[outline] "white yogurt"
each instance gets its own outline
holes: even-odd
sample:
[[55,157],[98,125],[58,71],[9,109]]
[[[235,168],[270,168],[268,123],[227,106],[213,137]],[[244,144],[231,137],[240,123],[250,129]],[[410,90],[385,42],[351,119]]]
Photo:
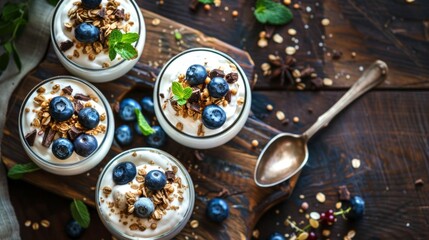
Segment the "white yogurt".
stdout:
[[[107,101],[100,91],[93,86],[82,80],[73,77],[65,76],[59,76],[44,81],[36,86],[27,96],[21,107],[20,114],[19,132],[21,136],[21,140],[27,153],[34,162],[42,168],[50,172],[61,175],[75,175],[86,171],[92,168],[102,160],[109,150],[113,140],[114,124],[113,114]],[[41,128],[33,126],[32,122],[37,116],[36,112],[42,108],[32,100],[38,95],[37,90],[42,87],[46,90],[42,95],[47,99],[52,99],[53,97],[60,96],[62,89],[69,86],[73,89],[72,96],[78,93],[85,95],[95,96],[98,100],[81,101],[83,104],[88,103],[97,110],[100,116],[105,115],[105,119],[100,121],[99,125],[104,125],[107,131],[93,135],[97,139],[98,147],[89,157],[82,157],[74,152],[71,156],[63,160],[57,158],[52,152],[52,144],[48,148],[42,145],[44,133],[39,134]],[[30,146],[23,137],[28,133],[32,132],[33,130],[37,131],[36,137],[33,146]],[[54,85],[59,85],[59,91],[53,93],[52,89]],[[61,137],[57,133],[55,139]]]
[[[54,49],[60,61],[70,72],[87,80],[95,82],[103,82],[110,81],[122,76],[134,66],[142,54],[145,40],[145,26],[143,17],[141,11],[136,3],[132,0],[117,0],[120,4],[118,9],[124,9],[125,13],[130,13],[130,19],[127,21],[124,20],[117,24],[125,25],[132,22],[129,32],[139,33],[140,38],[132,45],[137,49],[138,53],[137,58],[130,60],[124,60],[118,54],[112,62],[107,51],[103,51],[97,54],[93,61],[89,60],[88,55],[82,53],[82,48],[76,48],[77,41],[74,34],[74,26],[71,31],[66,28],[65,23],[71,23],[68,13],[70,9],[76,8],[74,3],[78,1],[70,0],[63,0],[58,3],[52,18],[51,33],[51,37],[54,44]],[[60,50],[61,43],[68,40],[75,42],[72,47],[64,52]],[[80,53],[78,57],[72,55],[76,49]],[[105,8],[107,0],[102,0],[101,5]],[[109,67],[102,66],[108,62]]]
[[[228,56],[218,51],[212,49],[196,48],[181,53],[169,61],[164,67],[158,77],[155,87],[154,95],[155,105],[155,112],[161,125],[170,137],[184,145],[196,148],[210,148],[218,146],[229,140],[238,133],[246,121],[250,110],[251,100],[250,87],[247,79],[243,71],[237,63]],[[222,69],[225,75],[232,72],[238,73],[238,80],[234,83],[229,84],[229,88],[238,90],[236,94],[231,94],[231,101],[227,106],[219,105],[226,112],[226,121],[222,126],[216,129],[203,128],[204,136],[198,136],[198,128],[202,121],[201,119],[194,120],[192,117],[183,118],[182,116],[177,116],[175,111],[169,102],[165,105],[165,101],[169,98],[171,89],[172,82],[178,81],[178,74],[185,74],[188,67],[194,64],[199,64],[205,66],[208,70],[218,69]],[[176,128],[178,122],[183,124],[182,131]]]
[[[194,203],[194,189],[192,181],[185,168],[172,156],[160,150],[149,148],[138,148],[131,149],[118,155],[106,165],[98,180],[96,192],[96,200],[98,213],[106,227],[116,236],[123,239],[139,239],[143,238],[154,239],[170,239],[181,231],[189,219],[193,209]],[[130,186],[142,184],[134,178],[132,182],[124,185],[116,185],[112,177],[114,167],[119,163],[126,161],[134,162],[138,170],[143,169],[147,172],[155,169],[163,171],[178,169],[174,176],[181,179],[183,186],[183,194],[178,192],[179,187],[177,183],[172,183],[174,190],[171,196],[175,196],[173,201],[169,202],[169,206],[165,213],[159,221],[149,218],[140,218],[132,214],[124,214],[125,209],[127,204],[124,198],[127,192],[137,192]],[[147,226],[144,231],[137,229],[132,230],[131,225],[137,223]],[[107,186],[112,189],[111,193],[107,195],[103,192],[103,188]],[[158,226],[154,229],[150,227],[153,222]],[[177,199],[179,195],[183,196],[182,200]]]

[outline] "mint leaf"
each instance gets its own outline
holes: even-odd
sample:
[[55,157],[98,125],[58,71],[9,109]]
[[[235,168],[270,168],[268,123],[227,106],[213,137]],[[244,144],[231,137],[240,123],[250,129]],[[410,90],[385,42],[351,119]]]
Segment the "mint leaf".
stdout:
[[291,21],[293,17],[293,15],[291,11],[284,5],[280,3],[272,1],[273,0],[257,0],[255,9],[254,14],[256,18],[260,23],[265,24],[280,25],[285,24]]
[[109,46],[114,47],[114,45],[115,45],[122,40],[122,32],[120,30],[114,29],[114,31],[113,29],[109,35],[109,39],[108,40]]
[[90,223],[90,215],[87,206],[80,200],[73,199],[73,201],[71,204],[70,208],[73,219],[77,221],[83,228],[88,228]]
[[186,100],[190,98],[192,94],[192,90],[193,92],[192,88],[188,87],[187,87],[183,89],[183,96],[182,98]]
[[135,33],[125,33],[127,34],[123,34],[121,40],[122,43],[131,43],[136,42],[139,38],[139,34]]
[[36,171],[40,169],[35,163],[31,162],[23,164],[16,164],[11,168],[8,171],[7,176],[12,179],[19,179],[26,173],[28,173]]
[[109,46],[109,57],[112,62],[115,58],[117,54],[116,50],[114,48],[110,48]]
[[173,82],[172,85],[172,92],[175,96],[175,97],[179,99],[182,98],[183,94],[183,89],[182,85],[178,82]]
[[204,4],[210,4],[214,3],[214,0],[197,0],[201,3]]
[[127,60],[130,60],[136,58],[138,55],[137,51],[131,44],[127,43],[119,42],[121,43],[117,43],[114,49],[121,57]]
[[191,97],[192,93],[192,89],[191,87],[187,87],[183,88],[182,84],[181,84],[178,82],[173,82],[172,85],[172,92],[179,105],[183,105],[186,104],[187,99],[188,99]]
[[7,67],[9,60],[9,54],[8,52],[4,52],[1,56],[0,54],[0,76],[1,74]]
[[149,124],[146,120],[141,111],[137,108],[134,109],[137,119],[137,121],[139,128],[144,136],[148,136],[154,133],[155,131]]
[[177,30],[175,30],[174,33],[175,39],[179,41],[182,39],[182,34]]
[[12,53],[13,57],[15,63],[18,68],[19,72],[21,70],[22,66],[19,56],[14,43],[11,44],[12,49]]

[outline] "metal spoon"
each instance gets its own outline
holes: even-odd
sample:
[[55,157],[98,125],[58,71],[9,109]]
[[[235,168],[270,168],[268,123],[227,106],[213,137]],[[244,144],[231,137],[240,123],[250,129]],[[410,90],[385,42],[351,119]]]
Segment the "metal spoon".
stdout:
[[302,169],[308,159],[308,153],[307,142],[317,131],[323,127],[327,126],[330,121],[342,110],[358,97],[385,80],[388,70],[387,64],[382,61],[377,60],[368,68],[358,80],[339,101],[334,104],[329,110],[319,117],[315,123],[306,131],[301,135],[286,133],[281,133],[277,135],[269,141],[260,154],[257,162],[254,174],[254,179],[257,185],[261,187],[269,187],[280,183],[290,178]]

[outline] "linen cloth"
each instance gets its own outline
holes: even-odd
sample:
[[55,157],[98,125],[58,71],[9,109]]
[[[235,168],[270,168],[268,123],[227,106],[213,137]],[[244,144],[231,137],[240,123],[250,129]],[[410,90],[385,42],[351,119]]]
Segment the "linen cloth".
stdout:
[[[15,88],[29,71],[36,67],[43,57],[46,51],[49,42],[50,34],[50,18],[53,7],[45,0],[29,0],[29,20],[19,38],[16,42],[16,48],[22,63],[22,68],[19,72],[13,61],[10,61],[8,67],[0,76],[0,141],[2,140],[4,127],[9,99]],[[3,163],[0,163],[0,240],[5,239],[20,239],[19,230],[19,225],[13,207],[10,202],[7,182],[6,171]],[[0,9],[4,5],[5,1],[0,1]],[[1,155],[1,144],[0,146],[0,157]]]

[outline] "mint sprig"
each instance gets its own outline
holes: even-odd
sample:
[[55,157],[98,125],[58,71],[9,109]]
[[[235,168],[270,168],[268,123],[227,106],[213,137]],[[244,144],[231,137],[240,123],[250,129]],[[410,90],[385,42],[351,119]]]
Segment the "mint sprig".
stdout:
[[137,50],[132,46],[132,43],[137,41],[139,38],[139,34],[135,33],[127,33],[123,34],[120,30],[116,29],[114,29],[110,34],[108,39],[109,51],[109,56],[110,60],[114,60],[117,54],[118,54],[123,58],[127,60],[130,60],[135,58],[139,55],[138,54]]
[[6,3],[0,13],[0,48],[3,48],[4,52],[0,56],[0,75],[8,66],[10,57],[12,57],[18,69],[21,70],[22,65],[15,45],[15,41],[21,32],[21,31],[26,24],[28,20],[28,3]]
[[137,122],[140,130],[144,136],[148,136],[154,133],[155,131],[149,124],[146,120],[142,113],[141,112],[138,108],[135,108],[134,110],[137,118]]
[[80,200],[73,199],[73,201],[70,206],[71,213],[74,220],[76,220],[79,224],[81,226],[84,228],[88,228],[90,223],[90,215],[87,206]]
[[20,164],[16,164],[11,168],[8,171],[7,176],[12,179],[18,179],[22,178],[25,173],[28,173],[36,171],[41,169],[34,163],[32,162],[28,162],[30,163]]
[[210,4],[214,3],[214,0],[199,0],[197,1],[203,4]]
[[178,105],[182,105],[186,104],[188,98],[189,99],[191,97],[192,93],[192,88],[190,87],[186,87],[184,88],[181,83],[177,82],[173,82],[172,85],[172,92],[174,95],[175,100],[177,100]]
[[293,15],[289,8],[282,4],[278,2],[274,2],[273,0],[257,0],[254,12],[255,17],[260,23],[264,24],[281,25],[285,24],[289,22],[293,19]]

